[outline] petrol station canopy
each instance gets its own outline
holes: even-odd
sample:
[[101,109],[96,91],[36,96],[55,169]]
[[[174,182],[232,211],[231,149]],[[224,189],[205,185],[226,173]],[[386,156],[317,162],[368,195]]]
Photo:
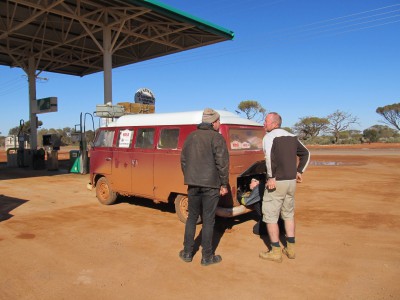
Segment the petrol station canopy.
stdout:
[[112,102],[112,68],[119,67],[195,48],[233,39],[233,32],[153,0],[5,0],[0,0],[0,65],[22,68],[28,76],[29,84],[29,98],[31,133],[31,147],[36,148],[36,113],[33,109],[36,105],[36,76],[44,71],[81,76],[104,71],[104,103]]
[[159,2],[148,0],[99,0],[95,1],[87,0],[57,0],[53,1],[33,0],[1,0],[0,5],[0,65],[28,68],[28,58],[33,56],[35,60],[36,70],[82,76],[96,72],[103,71],[103,51],[109,51],[112,55],[112,67],[118,67],[190,49],[228,40],[233,39],[233,32],[167,6]]

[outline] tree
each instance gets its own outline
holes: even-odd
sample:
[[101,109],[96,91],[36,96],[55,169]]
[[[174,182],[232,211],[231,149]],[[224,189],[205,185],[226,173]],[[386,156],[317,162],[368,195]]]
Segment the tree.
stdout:
[[95,137],[95,132],[93,130],[89,130],[85,132],[86,141],[89,143],[89,142],[93,142]]
[[346,130],[353,124],[357,124],[358,122],[358,118],[354,116],[353,116],[349,113],[338,110],[335,111],[335,112],[327,116],[329,123],[326,131],[331,133],[333,134],[335,143],[337,143],[339,139],[340,133],[341,132]]
[[[10,129],[9,131],[9,135],[19,135],[17,134],[21,132],[21,133],[30,134],[30,121],[28,121],[21,124],[20,125]],[[38,119],[37,126],[39,127],[43,125],[43,122],[39,120]]]
[[294,134],[293,130],[291,129],[293,128],[287,127],[283,127],[281,128],[289,132],[290,133]]
[[[37,136],[38,144],[44,146],[42,145],[43,139],[43,135],[55,134],[61,137],[61,146],[77,144],[80,142],[78,141],[73,141],[72,137],[75,132],[75,130],[69,127],[66,127],[62,129],[49,128],[51,129],[42,128],[37,131]],[[29,121],[22,126],[15,127],[9,130],[9,135],[17,135],[20,131],[20,127],[22,127],[21,132],[29,135],[30,129]],[[88,130],[85,132],[86,142],[90,142],[94,140],[95,132],[92,130]],[[1,143],[1,136],[0,138],[0,145]],[[42,124],[41,120],[39,124]]]
[[377,129],[379,136],[379,138],[385,138],[398,137],[399,135],[398,131],[386,125],[374,125],[371,127]]
[[378,136],[378,132],[376,128],[370,127],[372,128],[365,129],[363,132],[363,136],[367,141],[372,142],[377,142],[379,138]]
[[371,142],[376,142],[380,140],[385,141],[387,141],[391,139],[399,137],[400,135],[397,130],[391,128],[386,125],[374,125],[369,128],[363,131],[363,137],[367,139]]
[[329,123],[328,119],[324,118],[312,117],[304,117],[299,119],[301,120],[295,124],[293,129],[301,138],[305,139],[312,138],[317,136],[322,132],[326,130]]
[[385,121],[383,122],[389,125],[393,126],[398,130],[400,130],[400,103],[396,103],[394,104],[388,105],[381,107],[377,107],[376,112],[385,118],[386,122]]
[[255,119],[257,123],[258,122],[263,122],[267,113],[266,109],[262,107],[262,106],[258,101],[250,100],[244,100],[239,103],[238,108],[241,111],[245,113],[247,119]]

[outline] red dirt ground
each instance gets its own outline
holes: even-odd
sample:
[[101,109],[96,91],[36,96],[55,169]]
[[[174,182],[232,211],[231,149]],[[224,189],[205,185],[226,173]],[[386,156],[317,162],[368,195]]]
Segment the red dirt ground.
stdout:
[[216,253],[223,256],[222,264],[205,267],[200,266],[201,253],[197,252],[192,263],[184,263],[177,257],[182,245],[184,226],[169,207],[143,199],[127,198],[110,207],[99,204],[94,193],[86,189],[89,175],[69,174],[64,170],[54,171],[0,167],[0,299],[242,299],[400,299],[400,288],[398,282],[400,275],[400,144],[365,144],[353,146],[311,146],[312,161],[297,189],[296,207],[297,233],[297,257],[293,260],[285,259],[281,264],[259,260],[258,253],[266,249],[266,240],[252,233],[254,222],[252,213],[227,222],[218,218],[215,234]]

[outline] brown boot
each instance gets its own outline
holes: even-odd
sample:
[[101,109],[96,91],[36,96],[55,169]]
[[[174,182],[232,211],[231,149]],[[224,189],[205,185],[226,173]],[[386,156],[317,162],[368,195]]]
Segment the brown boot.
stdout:
[[287,242],[287,246],[284,248],[282,252],[290,259],[295,259],[295,243],[291,243]]
[[269,260],[280,263],[282,262],[282,255],[281,248],[272,246],[272,250],[267,252],[261,252],[259,255],[260,258],[267,260]]

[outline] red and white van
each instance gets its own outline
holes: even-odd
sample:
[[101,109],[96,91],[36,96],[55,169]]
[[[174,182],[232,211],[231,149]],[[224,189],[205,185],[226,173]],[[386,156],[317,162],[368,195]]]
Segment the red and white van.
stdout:
[[[163,202],[174,203],[178,217],[181,221],[185,222],[187,217],[187,187],[184,183],[180,162],[180,156],[183,144],[188,134],[196,129],[202,118],[202,111],[189,112],[124,115],[106,127],[99,128],[90,152],[90,187],[95,187],[98,200],[104,204],[111,204],[115,202],[118,195],[127,196],[138,196],[151,199],[156,202]],[[246,190],[249,185],[251,175],[258,174],[265,174],[265,163],[260,163],[264,158],[262,147],[262,141],[264,134],[263,126],[251,120],[245,119],[226,111],[219,111],[221,125],[219,131],[226,140],[230,156],[229,181],[229,193],[220,199],[216,214],[225,217],[231,217],[251,211],[251,208],[245,207],[237,201],[237,192]]]

